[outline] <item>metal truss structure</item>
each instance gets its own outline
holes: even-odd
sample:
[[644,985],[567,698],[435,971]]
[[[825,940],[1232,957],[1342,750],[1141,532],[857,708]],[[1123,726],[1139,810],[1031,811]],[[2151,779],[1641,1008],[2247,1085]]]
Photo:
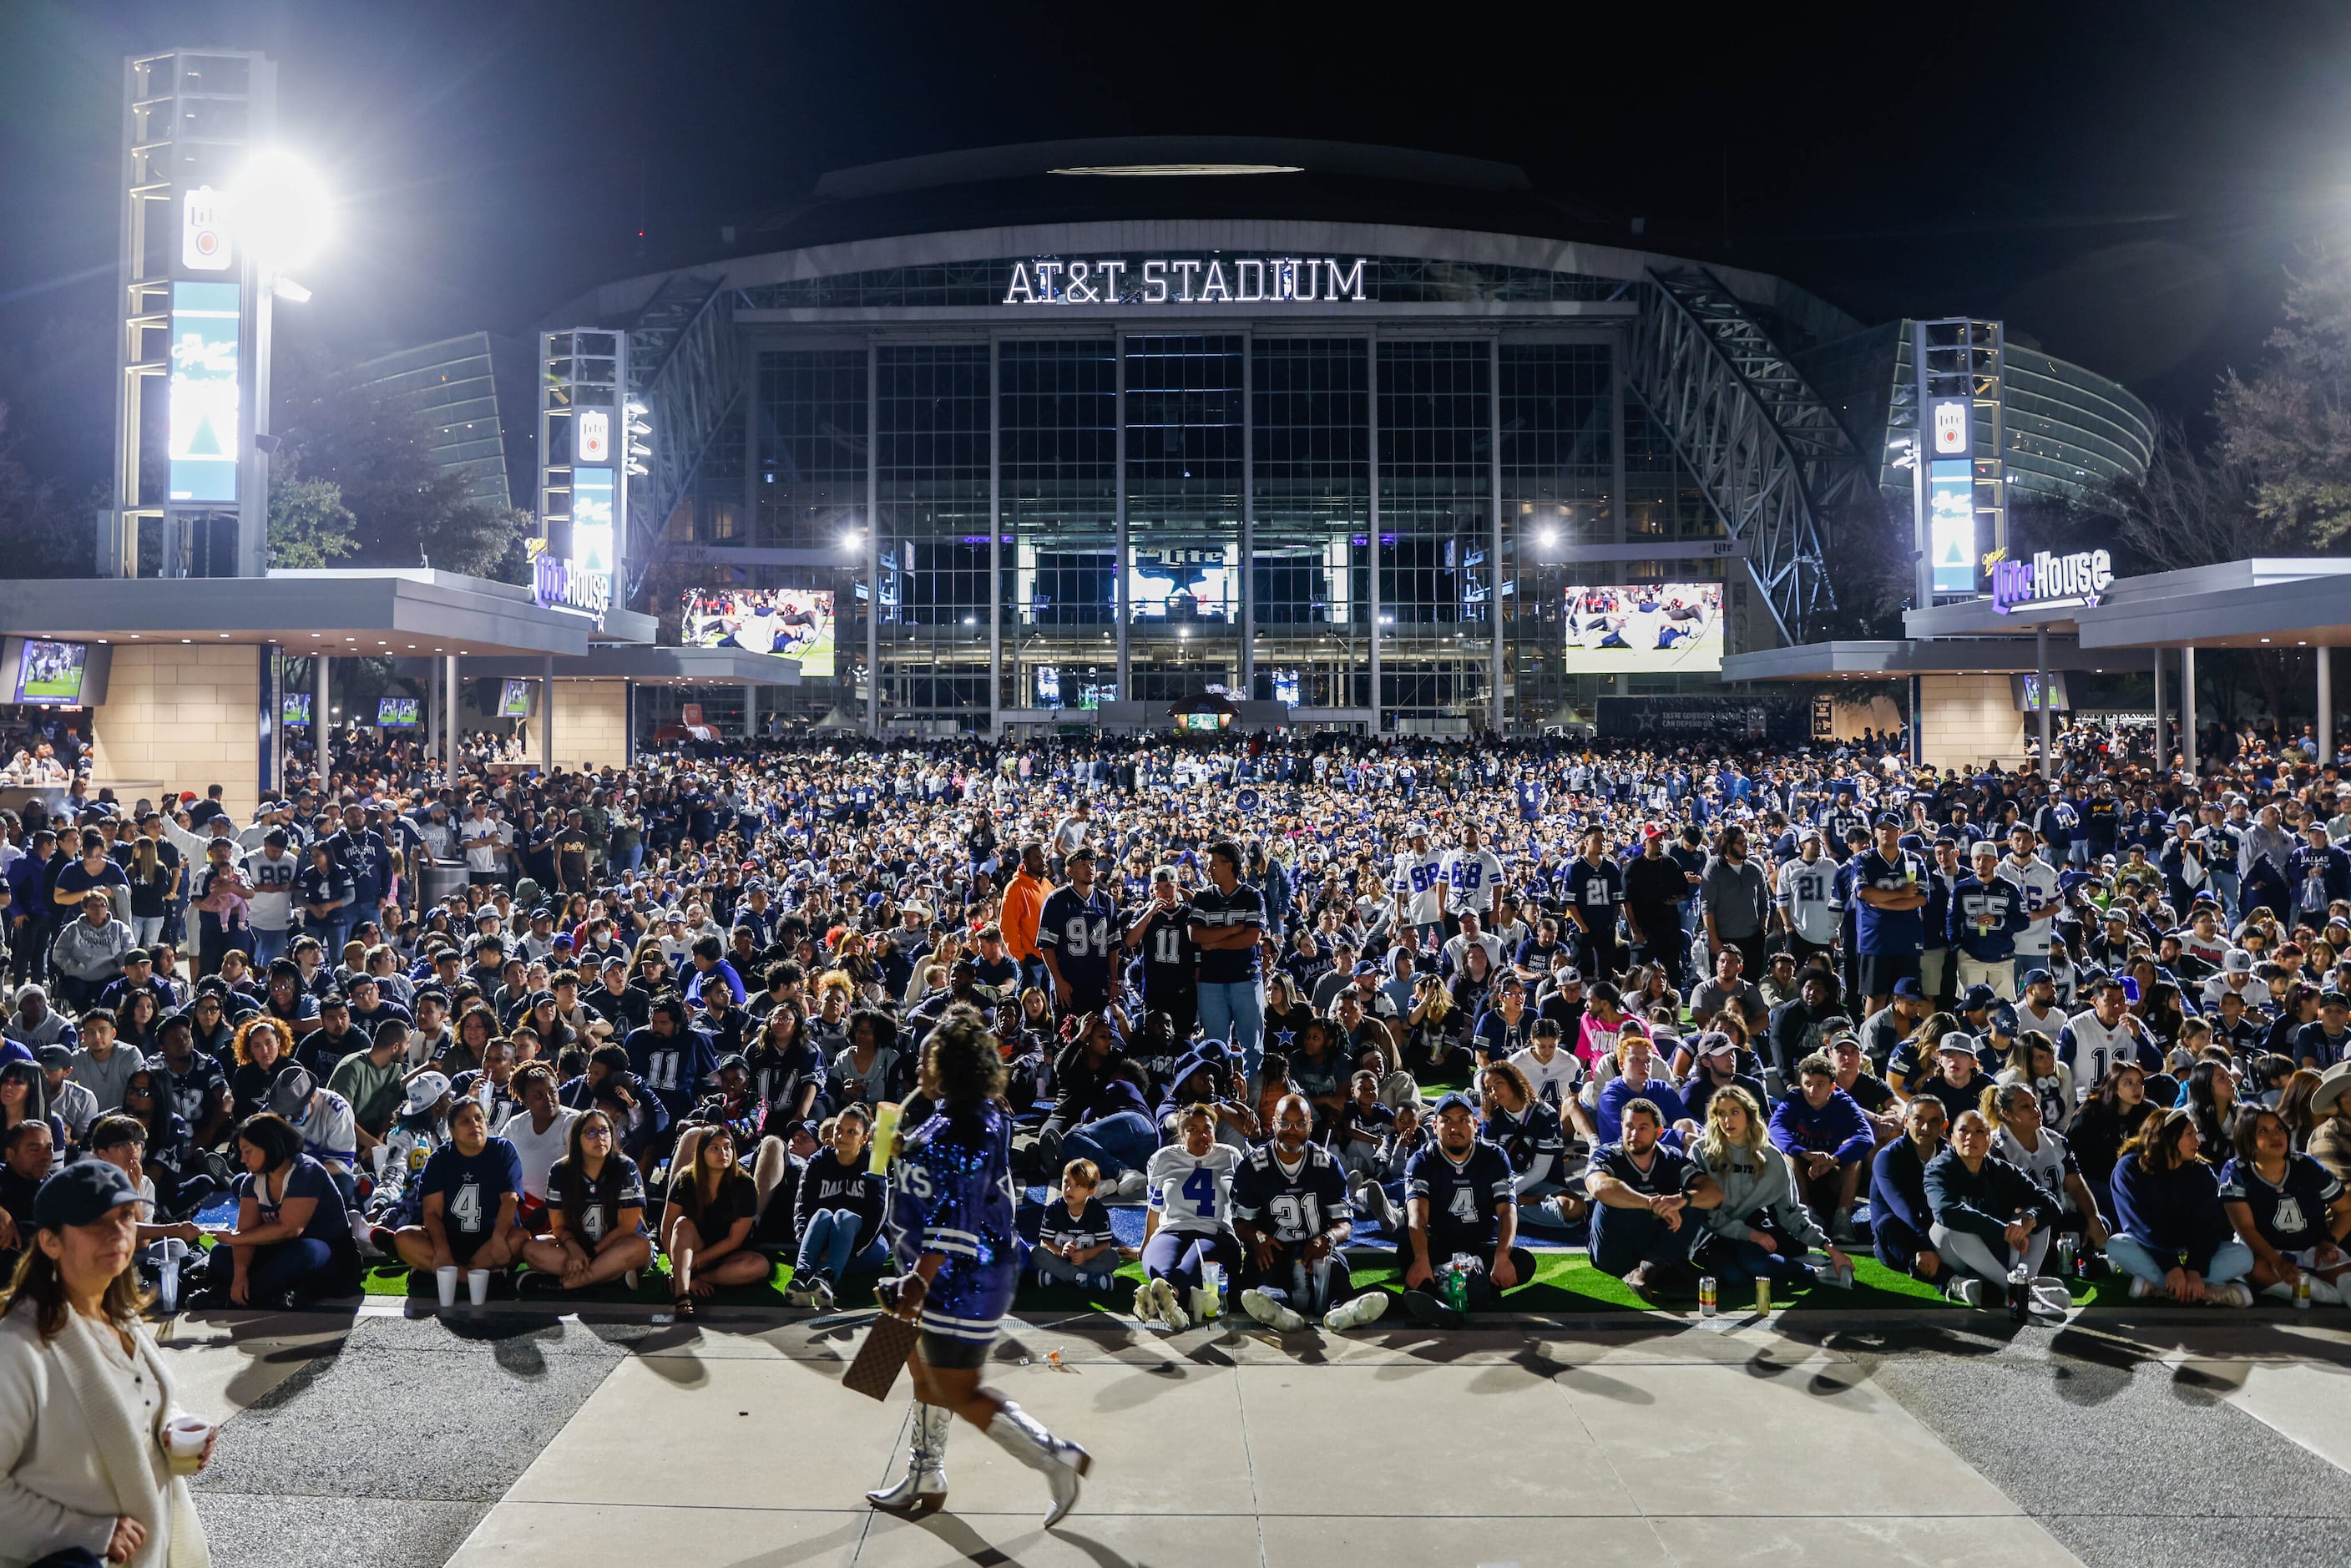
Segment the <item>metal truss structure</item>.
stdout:
[[735,293],[718,277],[682,273],[667,277],[627,328],[629,394],[645,406],[651,431],[645,475],[633,478],[628,487],[627,540],[622,556],[630,580],[615,598],[626,604],[642,586],[647,571],[664,553],[669,518],[688,494],[702,463],[743,391],[740,355],[733,321]]
[[1731,538],[1742,544],[1750,570],[1783,637],[1792,644],[1817,635],[1836,602],[1825,561],[1835,542],[1834,521],[1877,506],[1874,476],[1831,410],[1743,305],[1709,270],[1653,267],[1642,290],[1628,369],[1630,388],[1656,418]]

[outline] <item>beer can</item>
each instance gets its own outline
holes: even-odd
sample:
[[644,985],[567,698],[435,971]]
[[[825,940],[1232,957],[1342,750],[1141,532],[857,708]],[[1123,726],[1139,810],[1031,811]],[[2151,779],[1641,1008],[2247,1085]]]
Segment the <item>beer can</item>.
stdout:
[[2306,1271],[2299,1275],[2295,1282],[2294,1296],[2294,1305],[2296,1310],[2307,1311],[2311,1308],[2313,1297],[2310,1277]]
[[1716,1316],[1718,1310],[1718,1282],[1715,1277],[1708,1275],[1701,1278],[1698,1284],[1698,1298],[1701,1315],[1707,1317]]
[[1771,1283],[1768,1278],[1762,1278],[1756,1281],[1756,1311],[1759,1315],[1768,1315],[1771,1310]]

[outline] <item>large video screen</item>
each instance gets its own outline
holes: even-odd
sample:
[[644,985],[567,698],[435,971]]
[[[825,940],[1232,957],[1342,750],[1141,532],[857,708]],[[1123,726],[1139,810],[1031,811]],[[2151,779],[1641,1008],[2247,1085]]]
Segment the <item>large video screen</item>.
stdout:
[[688,591],[684,596],[682,640],[684,645],[711,648],[736,647],[748,652],[799,660],[802,679],[831,679],[835,671],[835,595],[829,591],[717,588]]
[[312,716],[312,694],[306,692],[285,692],[281,698],[281,723],[309,725]]
[[1127,591],[1131,614],[1134,620],[1228,621],[1235,617],[1238,602],[1238,574],[1219,548],[1199,549],[1171,548],[1155,551],[1137,549],[1128,573]]
[[1568,674],[1645,673],[1651,674],[1713,672],[1719,669],[1724,651],[1723,584],[1690,582],[1568,587],[1564,596],[1564,668]]
[[24,642],[15,702],[42,706],[79,706],[87,668],[88,645],[82,643],[27,639]]
[[172,286],[167,486],[171,501],[232,502],[237,501],[240,417],[240,286],[235,283],[178,282]]
[[379,699],[377,723],[381,727],[414,727],[420,724],[420,699],[413,696],[385,696]]
[[503,681],[497,716],[514,718],[528,718],[530,714],[530,698],[533,683],[528,679],[507,678]]

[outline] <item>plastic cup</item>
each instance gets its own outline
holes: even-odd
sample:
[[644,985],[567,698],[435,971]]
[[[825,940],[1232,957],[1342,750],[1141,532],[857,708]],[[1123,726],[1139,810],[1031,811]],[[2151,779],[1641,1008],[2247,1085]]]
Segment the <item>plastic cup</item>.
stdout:
[[196,1473],[202,1463],[204,1452],[214,1430],[213,1424],[195,1416],[182,1416],[169,1422],[164,1428],[163,1440],[169,1469],[173,1475],[187,1476]]
[[486,1303],[491,1271],[484,1268],[466,1270],[466,1284],[471,1304],[479,1308]]
[[886,1176],[893,1156],[903,1110],[899,1103],[883,1102],[876,1105],[872,1142],[869,1150],[869,1169],[872,1174]]
[[440,1307],[444,1309],[455,1308],[461,1270],[454,1265],[435,1269],[435,1278]]

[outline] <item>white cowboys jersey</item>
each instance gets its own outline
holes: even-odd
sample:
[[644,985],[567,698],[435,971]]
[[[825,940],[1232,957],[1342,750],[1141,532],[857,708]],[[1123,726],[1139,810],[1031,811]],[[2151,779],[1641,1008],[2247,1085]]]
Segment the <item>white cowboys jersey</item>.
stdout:
[[1432,925],[1440,920],[1440,888],[1446,880],[1444,859],[1433,851],[1425,854],[1408,849],[1396,855],[1395,874],[1390,888],[1403,897],[1406,923],[1417,925]]
[[2033,924],[2015,935],[2014,945],[2018,957],[2045,958],[2050,951],[2055,915],[2062,903],[2058,875],[2051,865],[2037,854],[2021,865],[2011,855],[2001,858],[1996,874],[2020,890],[2023,907]]
[[1795,932],[1809,943],[1824,946],[1833,940],[1839,925],[1839,914],[1833,897],[1836,863],[1824,855],[1809,862],[1798,858],[1783,862],[1779,872],[1776,901]]
[[1224,1143],[1214,1144],[1206,1155],[1195,1156],[1180,1142],[1158,1149],[1147,1166],[1148,1208],[1159,1215],[1158,1228],[1184,1233],[1211,1233],[1230,1228],[1232,1182],[1242,1151]]

